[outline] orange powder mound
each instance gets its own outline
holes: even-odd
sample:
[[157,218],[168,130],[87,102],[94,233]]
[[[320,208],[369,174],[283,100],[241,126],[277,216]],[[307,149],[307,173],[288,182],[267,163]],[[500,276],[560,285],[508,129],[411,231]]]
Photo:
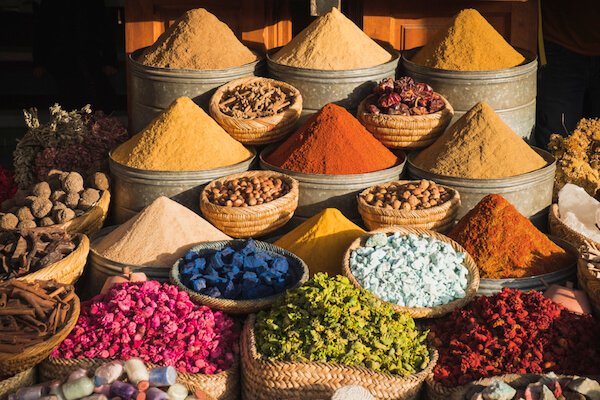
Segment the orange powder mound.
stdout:
[[398,158],[389,150],[369,133],[358,120],[342,107],[332,104],[327,104],[318,112],[310,117],[296,132],[265,158],[267,162],[281,168],[302,173],[335,175],[344,174],[358,174],[372,172],[390,168],[398,162]]
[[566,267],[575,261],[573,256],[557,245],[541,232],[511,204],[503,196],[492,194],[485,197],[470,211],[464,216],[448,235],[452,239],[462,245],[473,258],[479,268],[481,277],[492,279],[519,278],[538,275],[553,272]]
[[415,56],[412,61],[418,64],[440,69],[464,71],[491,70],[510,68],[520,64],[526,59],[509,44],[477,10],[471,9],[465,9],[458,13],[448,25],[438,31],[435,35]]

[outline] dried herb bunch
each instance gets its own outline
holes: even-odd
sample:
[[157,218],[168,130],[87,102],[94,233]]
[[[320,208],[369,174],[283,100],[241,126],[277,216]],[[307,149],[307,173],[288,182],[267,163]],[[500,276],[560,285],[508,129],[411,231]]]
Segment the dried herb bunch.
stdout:
[[38,181],[42,181],[52,169],[74,171],[86,176],[98,171],[107,171],[108,152],[128,138],[127,131],[117,118],[104,115],[101,111],[92,112],[91,106],[87,105],[80,109],[68,112],[62,109],[60,105],[56,104],[50,108],[50,120],[44,124],[40,122],[36,108],[24,111],[24,118],[28,129],[23,138],[19,140],[13,156],[15,171],[15,180],[22,189]]
[[383,80],[374,88],[373,93],[367,99],[367,108],[368,113],[377,114],[402,115],[406,116],[413,115],[424,115],[434,113],[445,108],[445,104],[440,95],[434,92],[430,85],[423,83],[417,83],[411,78],[406,76],[396,80],[392,78],[387,78]]
[[219,106],[220,111],[229,116],[244,119],[248,119],[273,116],[288,109],[293,102],[295,94],[287,88],[275,84],[270,80],[259,80],[249,83],[245,83],[225,92],[222,97]]
[[600,119],[581,119],[572,134],[567,137],[556,134],[552,135],[548,147],[557,160],[557,168],[555,177],[554,194],[555,200],[559,190],[567,183],[572,183],[584,188],[586,192],[597,199],[600,199]]

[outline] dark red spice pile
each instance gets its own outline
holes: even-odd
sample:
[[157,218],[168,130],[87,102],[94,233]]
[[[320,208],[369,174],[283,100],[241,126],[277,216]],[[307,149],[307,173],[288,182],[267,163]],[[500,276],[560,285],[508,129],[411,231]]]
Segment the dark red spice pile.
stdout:
[[552,371],[560,374],[577,375],[595,375],[600,373],[600,324],[589,315],[577,315],[567,311],[538,292],[524,292],[517,290],[505,289],[500,293],[489,297],[483,296],[476,299],[466,306],[433,323],[430,329],[430,340],[439,352],[440,358],[434,370],[434,379],[446,386],[462,385],[481,378],[510,373],[540,373]]
[[14,174],[12,171],[7,169],[0,165],[0,203],[4,201],[13,197],[17,190],[17,186],[14,180]]

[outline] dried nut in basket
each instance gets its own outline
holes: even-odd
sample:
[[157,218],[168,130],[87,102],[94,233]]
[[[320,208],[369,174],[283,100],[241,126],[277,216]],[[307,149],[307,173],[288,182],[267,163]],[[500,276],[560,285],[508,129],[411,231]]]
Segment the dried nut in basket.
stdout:
[[211,203],[222,206],[233,207],[243,207],[259,205],[270,202],[287,194],[290,190],[289,185],[281,179],[264,176],[259,176],[255,177],[242,177],[222,182],[217,182],[212,190],[209,191],[208,198]]
[[452,198],[452,193],[448,190],[432,181],[424,180],[417,182],[398,185],[394,184],[387,186],[376,186],[361,196],[369,205],[382,208],[409,211],[426,209],[444,204]]
[[288,109],[294,100],[295,94],[285,87],[276,86],[272,82],[260,80],[249,83],[244,83],[224,92],[219,104],[220,111],[224,114],[235,118],[248,119],[273,116]]

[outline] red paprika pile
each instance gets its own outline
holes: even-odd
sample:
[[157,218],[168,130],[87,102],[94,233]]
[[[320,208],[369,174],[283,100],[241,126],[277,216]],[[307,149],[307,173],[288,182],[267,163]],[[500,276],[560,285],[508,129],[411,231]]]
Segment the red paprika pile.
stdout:
[[474,259],[479,268],[481,277],[491,279],[518,278],[550,273],[567,267],[575,262],[574,257],[556,244],[540,231],[510,203],[500,195],[492,194],[485,197],[468,213],[463,217],[448,235],[452,239],[461,244]]
[[374,137],[347,111],[343,108],[333,104],[327,104],[318,112],[310,117],[298,130],[270,154],[266,156],[265,161],[280,168],[303,173],[336,175],[343,174],[356,174],[372,172],[389,168],[395,165],[398,161],[397,157]]
[[510,373],[541,373],[553,371],[559,374],[574,375],[595,375],[600,373],[600,324],[590,315],[579,315],[571,313],[536,291],[526,292],[505,288],[502,292],[490,297],[478,297],[466,306],[433,323],[430,329],[430,340],[439,352],[439,360],[434,370],[434,379],[446,386],[462,385],[481,378]]

